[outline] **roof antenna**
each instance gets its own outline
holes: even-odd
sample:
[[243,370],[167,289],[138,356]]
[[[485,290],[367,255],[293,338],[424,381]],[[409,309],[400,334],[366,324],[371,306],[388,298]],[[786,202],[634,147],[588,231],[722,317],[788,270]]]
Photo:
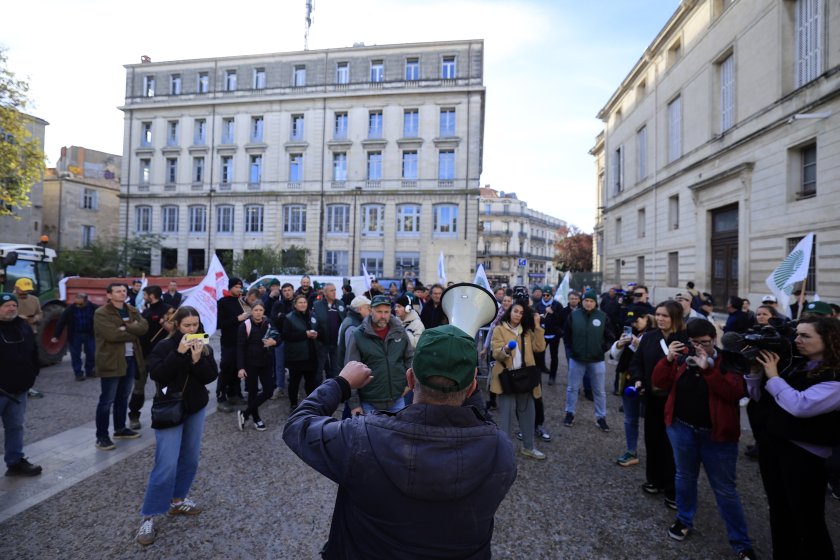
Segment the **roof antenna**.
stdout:
[[309,33],[311,25],[313,20],[312,13],[314,9],[313,4],[315,0],[306,0],[305,3],[306,7],[305,22],[304,47],[304,50],[308,50]]

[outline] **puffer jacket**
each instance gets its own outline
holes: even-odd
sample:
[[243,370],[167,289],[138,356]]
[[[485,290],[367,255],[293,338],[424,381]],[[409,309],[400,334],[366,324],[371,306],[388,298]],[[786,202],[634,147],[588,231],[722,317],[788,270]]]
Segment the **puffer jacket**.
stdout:
[[183,334],[177,333],[156,344],[148,359],[150,377],[158,384],[159,388],[167,387],[169,391],[183,391],[183,402],[184,410],[188,415],[197,412],[206,406],[209,400],[206,385],[213,382],[217,378],[218,370],[210,345],[205,347],[206,351],[197,363],[192,363],[191,352],[182,354],[177,351]]
[[18,316],[10,321],[0,321],[0,362],[3,366],[0,370],[0,388],[12,394],[20,394],[32,387],[39,372],[39,356],[34,334],[26,320]]
[[412,309],[401,322],[406,332],[413,348],[415,348],[420,337],[424,331],[425,327],[417,312]]
[[444,559],[481,560],[490,559],[495,513],[516,477],[516,464],[511,441],[496,426],[482,418],[474,408],[414,403],[397,414],[379,413],[339,421],[332,417],[342,399],[349,395],[349,387],[343,379],[329,379],[299,405],[286,424],[283,435],[286,444],[305,462],[339,486],[328,541],[322,553],[326,560],[347,559],[387,560]]
[[350,408],[357,408],[359,400],[369,403],[381,410],[387,409],[394,405],[395,401],[408,391],[406,373],[412,362],[413,348],[399,320],[392,316],[389,325],[389,330],[384,341],[375,332],[369,315],[350,338],[348,343],[347,356],[348,361],[359,361],[367,365],[373,372],[373,381],[359,390],[350,400]]
[[[493,357],[496,361],[491,372],[490,392],[497,394],[503,394],[499,375],[505,368],[510,369],[513,363],[514,353],[522,351],[522,366],[535,366],[534,352],[538,353],[545,351],[544,329],[537,324],[534,331],[529,331],[519,337],[509,323],[502,322],[494,329],[491,345]],[[505,354],[504,349],[510,341],[517,341],[517,347],[511,351],[510,355]],[[533,395],[536,399],[541,397],[541,386],[537,385],[533,390]]]

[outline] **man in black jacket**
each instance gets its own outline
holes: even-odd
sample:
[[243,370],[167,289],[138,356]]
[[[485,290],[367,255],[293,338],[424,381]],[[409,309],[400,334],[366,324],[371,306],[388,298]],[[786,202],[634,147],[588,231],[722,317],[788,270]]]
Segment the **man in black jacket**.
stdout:
[[221,354],[217,387],[217,409],[222,412],[233,412],[233,404],[240,404],[244,402],[242,398],[241,385],[237,377],[236,354],[237,335],[239,324],[243,322],[250,317],[250,309],[241,298],[243,286],[241,278],[230,277],[228,291],[217,303],[217,324],[221,334],[220,342]]
[[[148,322],[148,329],[145,334],[140,337],[140,343],[144,361],[149,357],[155,345],[167,336],[168,331],[165,324],[166,317],[171,307],[162,300],[162,291],[160,286],[150,285],[142,289],[145,308],[140,315]],[[148,366],[142,371],[138,371],[138,376],[134,384],[128,406],[128,420],[129,428],[133,430],[141,430],[140,413],[145,400],[145,387],[148,376]]]
[[43,471],[41,466],[31,464],[25,457],[23,451],[23,433],[27,394],[39,372],[38,352],[33,332],[24,319],[18,317],[18,308],[17,297],[10,293],[0,293],[0,362],[3,366],[0,370],[0,415],[3,419],[5,447],[4,459],[7,466],[6,476],[37,476]]
[[[95,339],[93,329],[93,315],[98,306],[89,301],[86,294],[80,292],[75,296],[73,305],[69,305],[62,314],[55,329],[51,342],[57,343],[66,326],[68,343],[71,359],[71,364],[77,381],[84,381],[85,377],[93,377],[95,366]],[[82,350],[84,350],[85,358],[83,372]]]
[[423,322],[425,329],[430,329],[448,323],[441,306],[441,298],[444,290],[439,284],[435,284],[431,287],[429,300],[424,304],[420,316],[422,322]]
[[[275,302],[270,311],[269,319],[272,325],[279,333],[283,333],[283,323],[285,316],[294,310],[293,301],[295,291],[292,283],[283,283],[280,288],[280,298]],[[285,344],[281,336],[274,350],[275,363],[274,364],[276,389],[272,399],[280,398],[285,396],[286,385],[285,364]]]
[[343,302],[337,299],[336,288],[334,284],[328,283],[323,286],[323,298],[315,301],[312,307],[312,313],[316,323],[315,329],[318,333],[318,363],[317,376],[323,370],[327,379],[337,376],[344,361],[339,361],[338,352],[338,336],[339,328],[346,315],[346,308]]

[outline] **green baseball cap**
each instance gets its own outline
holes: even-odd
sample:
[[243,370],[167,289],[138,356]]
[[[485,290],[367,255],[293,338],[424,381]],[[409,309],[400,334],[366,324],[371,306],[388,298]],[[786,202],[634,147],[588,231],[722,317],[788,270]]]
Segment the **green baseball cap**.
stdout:
[[[475,372],[478,358],[475,339],[453,325],[443,325],[438,327],[425,330],[421,336],[416,346],[412,366],[416,379],[423,385],[441,392],[455,392],[468,388],[475,378]],[[429,381],[432,376],[441,376],[456,383],[452,386],[442,386]]]
[[390,307],[391,303],[390,299],[383,295],[375,295],[371,301],[371,307],[376,307],[382,305],[386,305]]
[[809,313],[819,315],[829,316],[833,314],[833,309],[830,304],[823,301],[815,301],[807,304],[802,312]]

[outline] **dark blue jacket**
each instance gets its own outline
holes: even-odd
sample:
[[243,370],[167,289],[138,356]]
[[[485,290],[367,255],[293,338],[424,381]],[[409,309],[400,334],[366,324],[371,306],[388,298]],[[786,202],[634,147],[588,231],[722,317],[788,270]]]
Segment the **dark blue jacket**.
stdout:
[[[59,338],[65,327],[67,328],[68,339],[72,339],[75,334],[93,334],[93,315],[98,306],[89,301],[84,306],[80,307],[74,304],[69,305],[63,312],[58,322],[53,337]],[[81,330],[77,330],[77,326],[81,326]],[[88,325],[86,329],[84,325]],[[77,322],[77,315],[79,320]]]
[[285,426],[283,437],[288,446],[306,463],[339,485],[329,538],[323,552],[324,559],[408,560],[425,559],[490,559],[495,512],[516,477],[516,466],[511,441],[493,424],[484,420],[474,408],[415,403],[395,414],[383,413],[337,420],[331,416],[341,401],[349,396],[349,386],[343,379],[335,378],[326,381],[298,407]]

